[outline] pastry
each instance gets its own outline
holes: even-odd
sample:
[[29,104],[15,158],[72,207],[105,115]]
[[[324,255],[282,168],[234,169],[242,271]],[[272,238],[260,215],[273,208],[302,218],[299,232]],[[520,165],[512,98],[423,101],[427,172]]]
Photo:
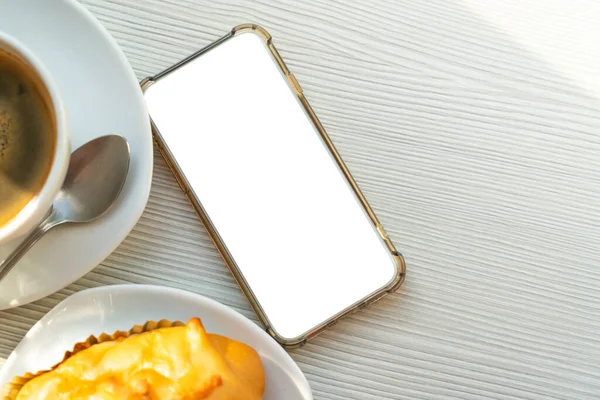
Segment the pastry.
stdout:
[[[5,399],[18,400],[60,399],[129,400],[195,400],[199,399],[216,400],[258,400],[262,398],[265,382],[263,366],[257,352],[249,346],[223,336],[207,333],[198,318],[192,318],[186,325],[160,322],[158,328],[140,333],[131,332],[117,332],[109,337],[92,338],[84,343],[76,345],[73,351],[67,353],[64,360],[50,370],[16,379],[9,386]],[[160,327],[161,323],[168,327]]]

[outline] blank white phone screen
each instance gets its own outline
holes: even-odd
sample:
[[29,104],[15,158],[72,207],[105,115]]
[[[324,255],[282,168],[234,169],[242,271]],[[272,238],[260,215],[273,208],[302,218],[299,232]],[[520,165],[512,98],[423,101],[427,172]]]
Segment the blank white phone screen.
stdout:
[[256,34],[250,32],[236,35],[160,79],[148,88],[145,95],[149,112],[159,132],[277,334],[285,338],[297,338],[390,283],[397,271],[393,259],[302,106],[262,39]]

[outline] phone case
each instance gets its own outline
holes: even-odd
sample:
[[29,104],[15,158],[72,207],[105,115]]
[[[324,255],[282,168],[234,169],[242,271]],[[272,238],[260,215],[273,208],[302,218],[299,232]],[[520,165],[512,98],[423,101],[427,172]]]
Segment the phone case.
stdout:
[[354,312],[398,289],[404,281],[406,268],[403,256],[398,252],[368,203],[304,95],[300,85],[294,76],[289,70],[273,44],[271,35],[263,28],[255,24],[243,24],[235,27],[226,35],[192,55],[154,76],[146,78],[140,83],[143,91],[159,79],[239,33],[252,31],[264,40],[282,72],[287,77],[289,85],[297,96],[318,132],[321,136],[329,151],[338,164],[346,179],[351,186],[379,235],[386,245],[396,265],[397,272],[395,278],[386,286],[369,297],[349,307],[302,336],[295,338],[288,338],[282,337],[275,332],[268,319],[234,261],[202,206],[200,201],[190,189],[186,178],[178,166],[176,161],[164,143],[156,126],[152,123],[153,134],[156,145],[173,173],[179,185],[191,202],[214,243],[228,267],[256,313],[264,324],[267,332],[277,340],[283,347],[290,348],[302,346],[310,339],[333,325],[343,316]]

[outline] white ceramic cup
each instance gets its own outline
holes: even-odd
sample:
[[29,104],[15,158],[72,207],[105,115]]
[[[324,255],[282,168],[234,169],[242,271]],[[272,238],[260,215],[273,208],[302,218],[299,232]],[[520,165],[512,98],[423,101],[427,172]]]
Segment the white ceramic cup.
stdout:
[[25,46],[14,38],[0,31],[0,50],[8,53],[25,63],[40,77],[51,103],[54,112],[52,116],[55,120],[56,131],[55,146],[51,167],[43,187],[19,213],[7,222],[0,225],[0,245],[27,233],[40,223],[50,209],[53,200],[60,190],[65,178],[70,158],[70,145],[66,113],[57,88],[50,74],[38,58]]

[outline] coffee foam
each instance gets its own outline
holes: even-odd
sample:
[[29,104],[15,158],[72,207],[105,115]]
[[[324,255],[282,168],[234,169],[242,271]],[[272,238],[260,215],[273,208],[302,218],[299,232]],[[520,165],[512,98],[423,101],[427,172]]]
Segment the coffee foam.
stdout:
[[47,178],[52,164],[56,138],[56,126],[49,95],[41,79],[28,64],[15,55],[0,49],[0,226],[12,219],[38,194]]

